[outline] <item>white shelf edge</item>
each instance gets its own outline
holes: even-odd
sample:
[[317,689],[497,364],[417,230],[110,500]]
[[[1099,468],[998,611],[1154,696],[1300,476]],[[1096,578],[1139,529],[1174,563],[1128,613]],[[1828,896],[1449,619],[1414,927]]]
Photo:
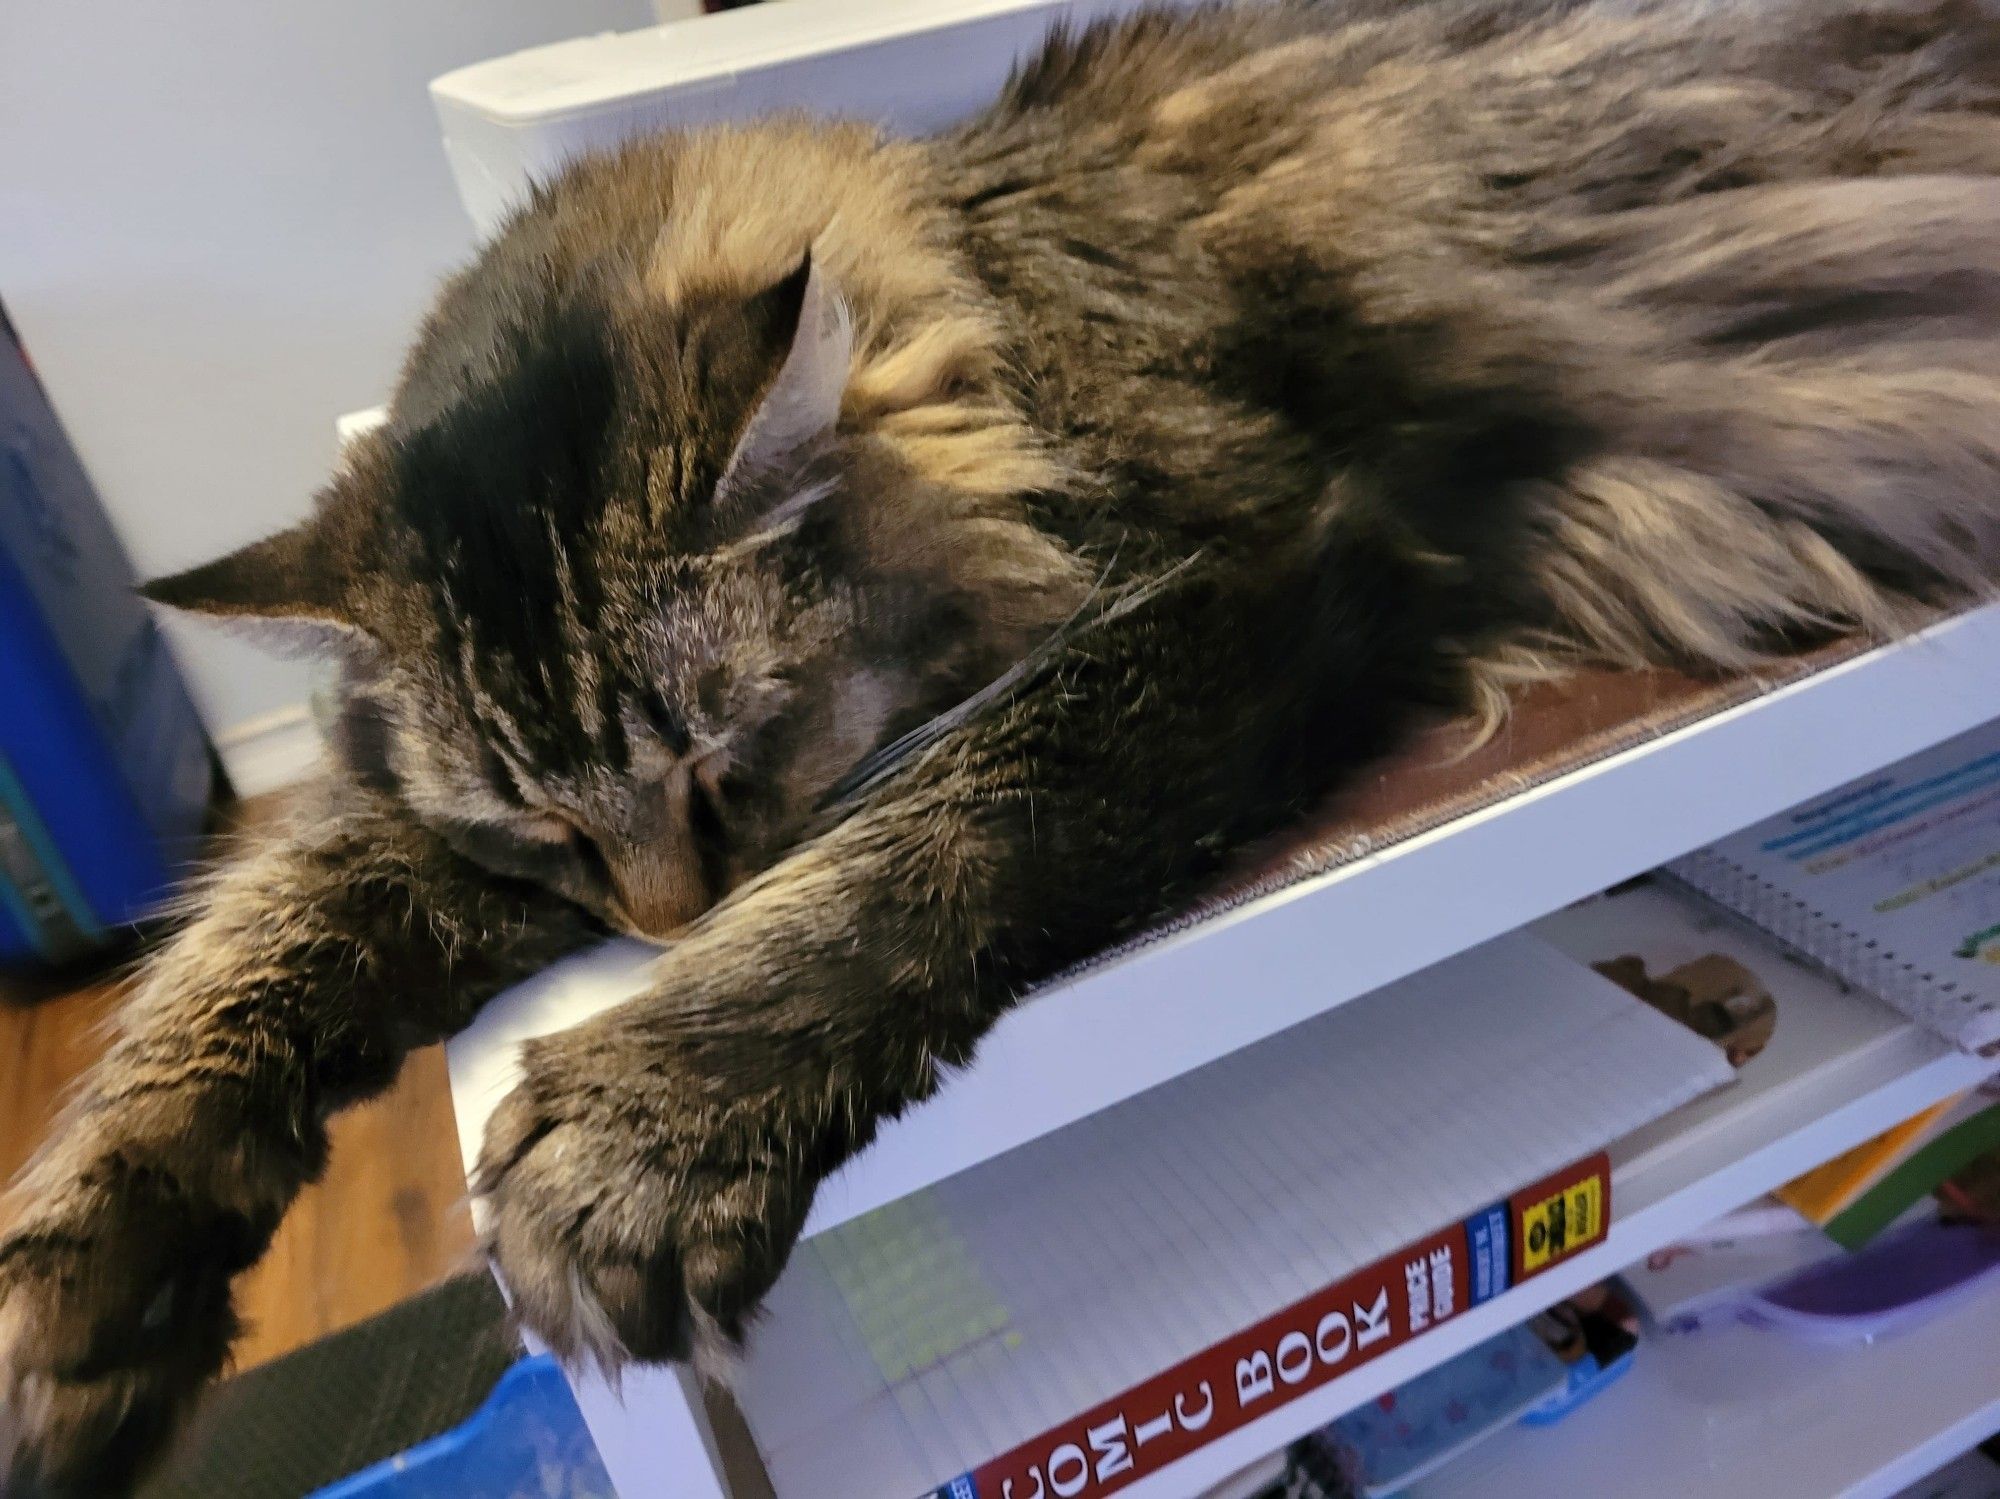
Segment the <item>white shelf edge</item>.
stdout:
[[[1183,1499],[1223,1480],[1300,1436],[1611,1274],[1900,1120],[2000,1072],[2000,1062],[1952,1051],[1911,1024],[1859,1048],[1800,1085],[1756,1095],[1742,1111],[1697,1123],[1686,1138],[1670,1138],[1645,1155],[1614,1165],[1612,1225],[1604,1243],[1458,1316],[1423,1336],[1226,1436],[1125,1490],[1127,1499]],[[728,1499],[691,1383],[672,1369],[643,1368],[628,1371],[623,1401],[594,1375],[572,1382],[581,1408],[621,1494],[669,1493],[676,1499]],[[1946,1431],[1933,1439],[1940,1463],[1951,1455]]]
[[1935,1434],[1928,1440],[1903,1452],[1897,1460],[1882,1467],[1848,1490],[1842,1499],[1889,1499],[2000,1431],[2000,1392],[1985,1404]]
[[[1500,802],[1493,807],[1256,902],[1035,997],[1003,1018],[969,1067],[926,1103],[883,1127],[875,1143],[822,1185],[805,1233],[816,1234],[1501,934],[1814,795],[1971,728],[2000,712],[2000,603],[1973,611]],[[518,1043],[577,1023],[643,990],[651,950],[621,941],[565,961],[498,998],[446,1048],[462,1155],[475,1160],[486,1119],[518,1075]]]
[[569,1387],[618,1497],[627,1499],[733,1499],[722,1476],[721,1461],[693,1375],[679,1367],[644,1365],[627,1369],[616,1387],[598,1373],[569,1374]]
[[[1614,1461],[1634,1477],[1622,1492],[1630,1499],[1733,1499],[1738,1493],[1788,1499],[1890,1499],[2000,1429],[2000,1387],[1992,1379],[1994,1347],[2000,1346],[2000,1286],[1989,1285],[1956,1301],[1928,1321],[1871,1345],[1788,1342],[1775,1332],[1758,1356],[1773,1360],[1758,1373],[1780,1391],[1771,1403],[1746,1412],[1723,1397],[1711,1403],[1686,1397],[1698,1376],[1658,1363],[1678,1350],[1642,1346],[1632,1374],[1557,1429],[1500,1431],[1410,1488],[1410,1499],[1463,1499],[1470,1495],[1543,1493],[1556,1473],[1597,1472]],[[1745,1420],[1717,1422],[1724,1411],[1741,1411]],[[1838,1432],[1823,1424],[1828,1416],[1842,1420]],[[1786,1392],[1788,1378],[1803,1384]]]
[[690,16],[622,32],[557,41],[455,69],[431,80],[433,99],[473,113],[494,124],[520,130],[559,123],[581,114],[633,106],[684,91],[734,83],[741,75],[788,64],[812,62],[838,52],[909,39],[1023,13],[1035,17],[1069,11],[1067,0],[873,0],[864,6],[806,5],[750,16],[734,13]]
[[431,81],[430,94],[461,201],[482,234],[495,230],[534,184],[577,157],[652,131],[763,116],[807,107],[819,116],[860,118],[906,132],[944,128],[995,95],[1020,57],[1035,49],[1055,23],[1078,24],[1135,9],[1143,0],[845,0],[840,4],[789,5],[686,18],[664,25],[555,43],[458,69]]
[[[1184,1499],[1314,1429],[1629,1265],[1679,1237],[1934,1102],[1975,1085],[1996,1070],[1996,1063],[1956,1053],[1939,1056],[1926,1039],[1910,1031],[1908,1047],[1872,1050],[1859,1064],[1877,1083],[1800,1127],[1786,1129],[1719,1169],[1703,1172],[1701,1155],[1675,1151],[1658,1172],[1639,1162],[1614,1171],[1612,1225],[1604,1243],[1502,1294],[1370,1363],[1255,1421],[1123,1491],[1127,1499]],[[1928,1055],[1907,1069],[1898,1065]]]
[[[1727,1499],[1750,1492],[1762,1499],[1888,1499],[1979,1443],[2000,1427],[2000,1392],[1979,1360],[2000,1340],[2000,1287],[1989,1287],[1878,1345],[1769,1345],[1767,1377],[1800,1377],[1820,1416],[1833,1404],[1851,1419],[1836,1434],[1781,1408],[1759,1413],[1755,1429],[1727,1429],[1705,1441],[1704,1421],[1717,1407],[1688,1409],[1684,1390],[1689,1373],[1663,1373],[1653,1361],[1668,1351],[1641,1346],[1638,1365],[1599,1401],[1552,1431],[1500,1431],[1410,1488],[1410,1499],[1457,1499],[1493,1493],[1541,1493],[1557,1471],[1628,1474],[1623,1493],[1646,1499]],[[1865,1412],[1839,1400],[1862,1391],[1875,1395]],[[1832,1372],[1836,1390],[1815,1379]]]
[[[1836,1070],[1761,1094],[1754,1109],[1697,1122],[1617,1166],[1613,1228],[1608,1244],[1458,1318],[1454,1323],[1239,1432],[1131,1490],[1136,1499],[1166,1499],[1228,1473],[1301,1433],[1608,1273],[1850,1145],[1989,1074],[1995,1064],[1956,1052],[1912,1025],[1885,1034],[1849,1053]],[[577,1396],[615,1480],[627,1493],[668,1492],[694,1499],[721,1499],[725,1492],[711,1462],[705,1420],[673,1371],[644,1369],[628,1373],[624,1401],[594,1378],[578,1381]],[[591,1008],[601,1001],[606,982],[637,983],[647,951],[629,944],[559,965],[528,991],[543,1009],[501,1007],[490,1019],[501,1027],[476,1054],[488,1068],[513,1050],[501,1038],[544,1031],[573,1014],[579,999]],[[464,1100],[461,1058],[454,1058],[454,1091]],[[487,1081],[489,1089],[504,1087],[504,1069]],[[1754,1138],[1746,1149],[1746,1121],[1754,1114]]]
[[968,1068],[925,1104],[885,1126],[873,1146],[823,1185],[805,1232],[820,1232],[1512,929],[1831,788],[1974,727],[2000,713],[2000,603],[1982,607],[1546,783],[1482,811],[1219,917],[1029,1000],[1000,1021]]

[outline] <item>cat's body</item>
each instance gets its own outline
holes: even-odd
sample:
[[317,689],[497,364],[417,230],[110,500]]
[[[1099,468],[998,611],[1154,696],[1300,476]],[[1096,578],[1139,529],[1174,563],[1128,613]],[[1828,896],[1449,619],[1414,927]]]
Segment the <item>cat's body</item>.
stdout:
[[796,121],[653,140],[567,173],[449,289],[414,353],[390,421],[296,532],[161,586],[169,602],[281,620],[330,641],[349,664],[342,773],[301,828],[231,869],[149,976],[120,1041],[28,1177],[0,1261],[0,1328],[17,1480],[100,1493],[140,1462],[228,1345],[228,1287],[323,1155],[325,1112],[387,1079],[401,1054],[603,923],[662,935],[699,916],[661,957],[653,993],[528,1050],[524,1082],[494,1117],[484,1174],[496,1254],[525,1320],[570,1355],[665,1357],[737,1333],[783,1262],[819,1179],[960,1061],[1022,987],[1189,897],[1232,847],[1280,823],[1430,707],[1490,706],[1509,680],[1581,657],[1723,669],[1831,629],[1892,630],[1915,607],[1986,587],[2000,563],[2000,44],[1980,7],[1951,3],[1874,18],[1849,8],[1359,0],[1143,18],[1052,45],[990,113],[928,142]]

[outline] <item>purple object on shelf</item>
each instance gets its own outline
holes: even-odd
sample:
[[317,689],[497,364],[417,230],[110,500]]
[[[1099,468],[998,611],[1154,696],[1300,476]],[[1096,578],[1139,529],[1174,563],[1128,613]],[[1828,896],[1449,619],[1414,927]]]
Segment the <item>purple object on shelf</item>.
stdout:
[[1845,1342],[1877,1339],[1930,1319],[1960,1295],[1973,1290],[2000,1269],[2000,1233],[1989,1227],[1921,1221],[1893,1231],[1855,1253],[1822,1260],[1764,1288],[1749,1298],[1747,1310],[1756,1320],[1814,1339]]

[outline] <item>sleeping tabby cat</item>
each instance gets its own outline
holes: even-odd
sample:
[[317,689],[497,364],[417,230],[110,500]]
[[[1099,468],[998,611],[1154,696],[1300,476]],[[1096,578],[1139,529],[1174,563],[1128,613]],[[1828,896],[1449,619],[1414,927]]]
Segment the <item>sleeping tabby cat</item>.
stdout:
[[10,1492],[108,1493],[130,1482],[230,1347],[230,1286],[323,1162],[328,1112],[384,1086],[407,1049],[448,1034],[497,990],[605,928],[667,940],[646,996],[527,1049],[525,1078],[492,1121],[479,1186],[519,1316],[570,1358],[664,1360],[737,1338],[782,1265],[821,1178],[942,1081],[1022,988],[1189,898],[1231,848],[1294,815],[1426,710],[1496,708],[1510,684],[1580,659],[1725,671],[1831,631],[1895,631],[1923,608],[1983,591],[2000,555],[2000,27],[1981,4],[1300,1],[1158,14],[1054,38],[983,115],[924,141],[798,119],[648,138],[549,183],[444,293],[406,367],[391,413],[295,529],[152,587],[156,599],[280,631],[344,664],[337,771],[289,831],[224,868],[146,977],[114,1045],[18,1187],[0,1277]]

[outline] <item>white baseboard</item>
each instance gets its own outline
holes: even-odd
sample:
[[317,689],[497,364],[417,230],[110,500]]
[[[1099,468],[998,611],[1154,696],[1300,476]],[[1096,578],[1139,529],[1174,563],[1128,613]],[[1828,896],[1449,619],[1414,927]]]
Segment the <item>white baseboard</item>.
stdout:
[[214,743],[237,794],[245,798],[284,788],[310,776],[323,760],[324,747],[308,705],[302,702],[253,718],[219,733]]

